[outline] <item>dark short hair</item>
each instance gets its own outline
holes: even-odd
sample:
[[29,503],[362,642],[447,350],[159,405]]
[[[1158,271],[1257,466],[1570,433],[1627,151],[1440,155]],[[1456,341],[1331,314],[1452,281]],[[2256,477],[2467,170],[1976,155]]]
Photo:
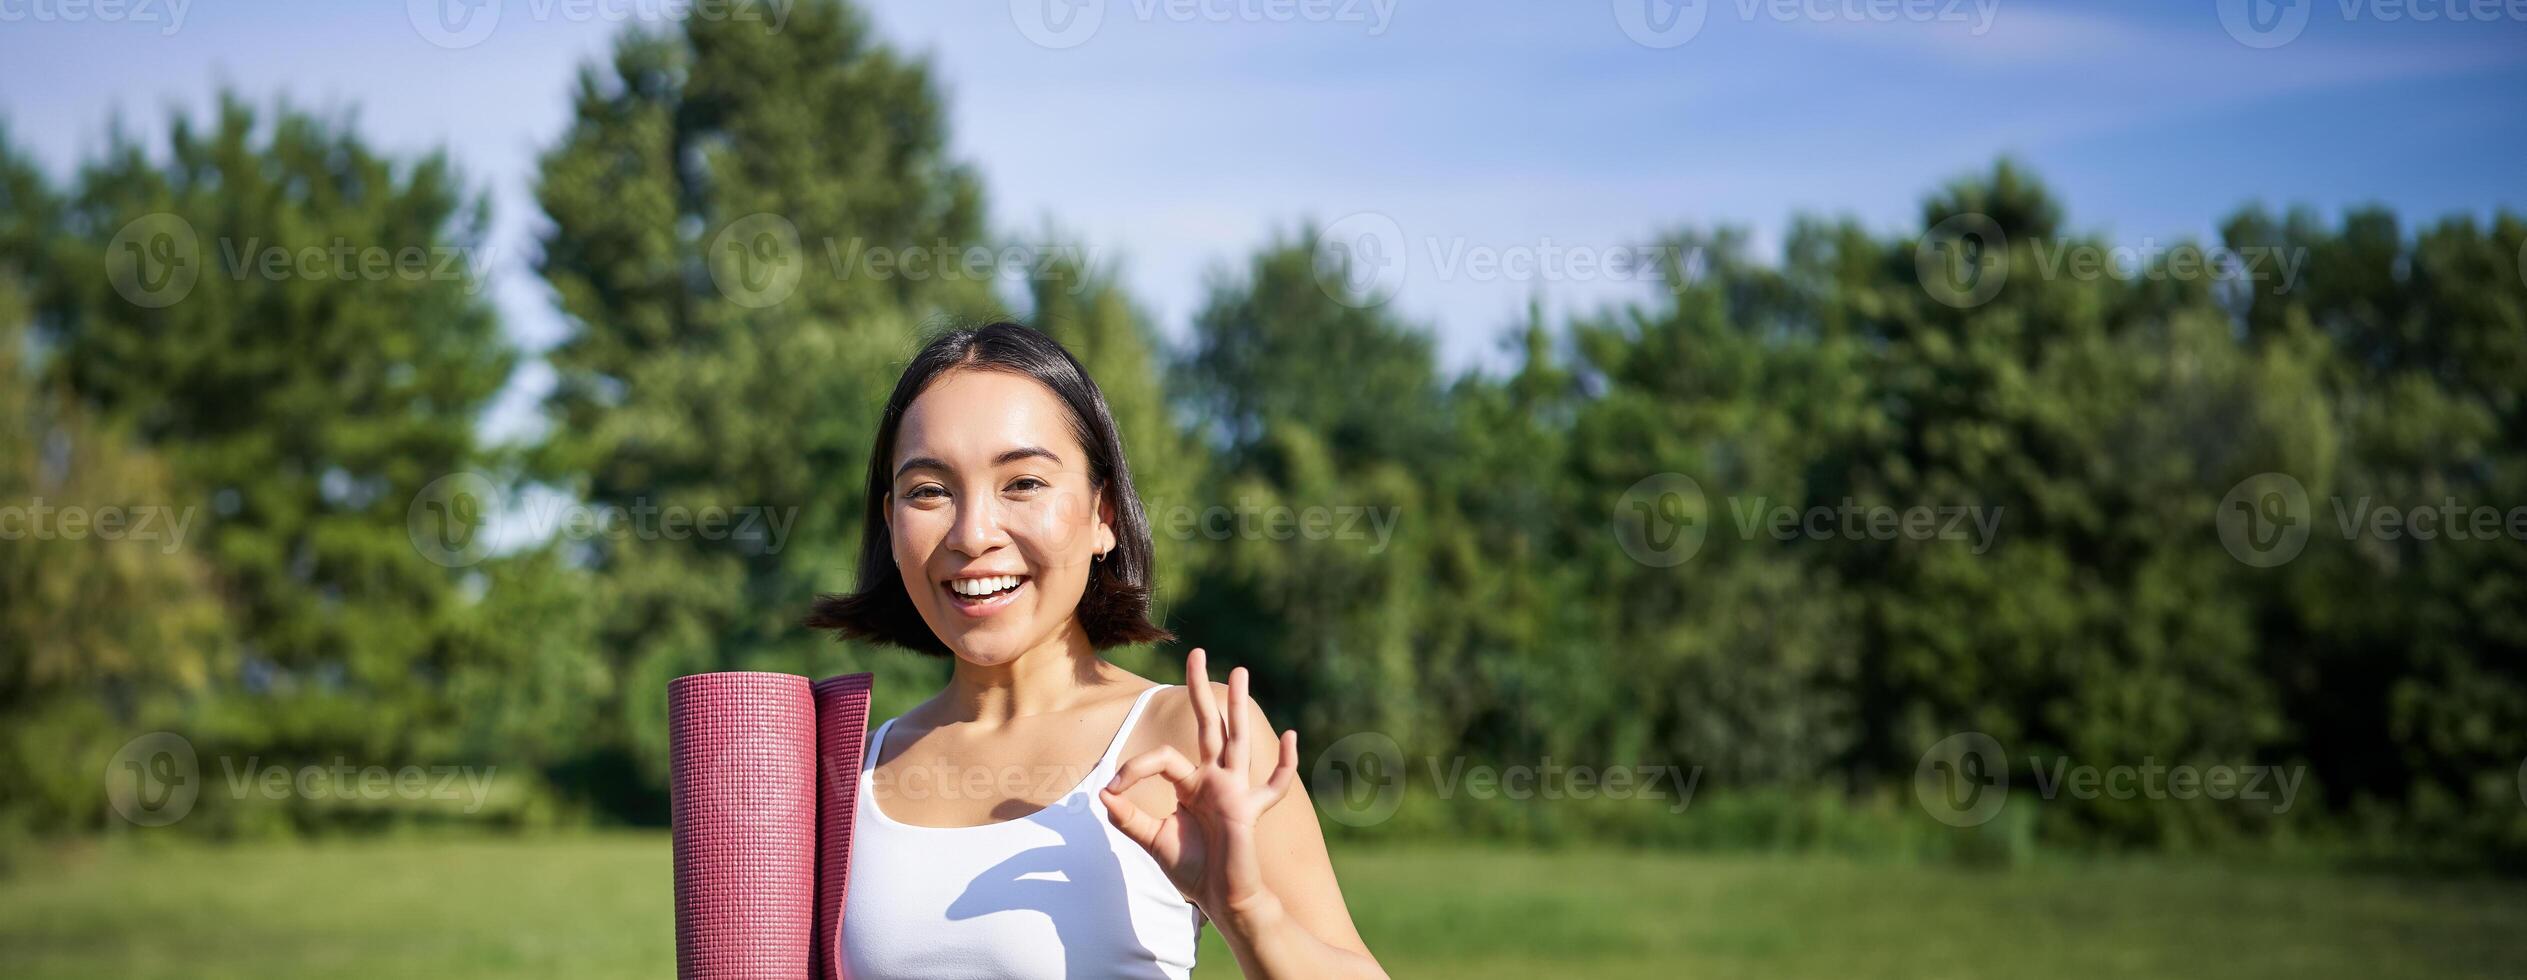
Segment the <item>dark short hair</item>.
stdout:
[[1076,612],[1094,648],[1171,640],[1174,635],[1150,620],[1153,545],[1144,512],[1133,485],[1120,434],[1101,391],[1071,354],[1053,338],[1018,323],[996,322],[979,328],[949,330],[927,343],[906,368],[884,407],[868,463],[862,542],[855,592],[819,595],[804,625],[835,631],[838,636],[894,645],[943,657],[951,652],[921,617],[894,562],[885,510],[892,482],[890,470],[900,424],[911,402],[942,376],[957,370],[999,371],[1032,379],[1048,388],[1067,409],[1073,432],[1087,454],[1093,488],[1114,508],[1116,545],[1094,565]]

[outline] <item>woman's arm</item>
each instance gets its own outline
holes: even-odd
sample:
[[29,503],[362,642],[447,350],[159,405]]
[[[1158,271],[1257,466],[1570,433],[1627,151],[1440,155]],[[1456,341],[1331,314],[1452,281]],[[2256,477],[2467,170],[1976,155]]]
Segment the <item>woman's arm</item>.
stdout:
[[[1359,936],[1342,897],[1312,806],[1297,777],[1296,733],[1273,739],[1269,723],[1247,695],[1247,672],[1236,669],[1225,686],[1208,683],[1203,651],[1197,649],[1187,658],[1188,698],[1153,713],[1168,741],[1127,761],[1103,797],[1118,828],[1145,848],[1217,926],[1248,978],[1386,977]],[[1155,774],[1174,790],[1175,806],[1162,817],[1124,795],[1135,784]]]
[[[1291,977],[1308,976],[1382,978],[1387,976],[1359,935],[1339,887],[1318,820],[1303,781],[1294,780],[1289,792],[1258,820],[1256,843],[1268,891],[1249,909],[1225,909],[1215,922],[1248,977]],[[1249,705],[1250,724],[1263,733],[1272,731],[1260,710]],[[1258,742],[1269,752],[1273,742]]]

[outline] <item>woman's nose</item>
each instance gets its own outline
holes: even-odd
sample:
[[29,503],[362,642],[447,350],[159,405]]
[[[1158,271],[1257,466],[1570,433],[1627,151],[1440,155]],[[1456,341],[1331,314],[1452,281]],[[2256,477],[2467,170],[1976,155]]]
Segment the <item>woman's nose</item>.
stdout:
[[1001,516],[997,501],[987,494],[967,496],[959,502],[955,519],[946,543],[950,549],[969,556],[978,556],[1007,543],[1007,537],[1001,526]]

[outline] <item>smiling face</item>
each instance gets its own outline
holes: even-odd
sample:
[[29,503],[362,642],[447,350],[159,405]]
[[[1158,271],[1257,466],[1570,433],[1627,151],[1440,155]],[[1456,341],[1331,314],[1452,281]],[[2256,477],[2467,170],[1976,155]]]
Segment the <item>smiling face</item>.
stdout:
[[886,514],[894,560],[916,609],[932,631],[958,658],[979,666],[998,665],[1080,629],[1076,615],[1095,557],[1115,546],[1111,512],[1092,483],[1090,464],[1063,403],[1044,385],[1021,375],[985,370],[955,370],[942,375],[909,404],[898,428]]

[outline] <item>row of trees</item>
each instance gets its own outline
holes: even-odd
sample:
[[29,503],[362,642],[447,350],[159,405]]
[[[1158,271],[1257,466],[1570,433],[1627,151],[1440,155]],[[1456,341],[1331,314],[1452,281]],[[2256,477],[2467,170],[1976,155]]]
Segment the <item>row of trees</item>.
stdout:
[[[1225,273],[1172,350],[1106,271],[1059,260],[1018,271],[1022,296],[969,276],[825,274],[817,242],[936,253],[996,245],[977,178],[951,154],[935,79],[840,3],[805,3],[779,32],[715,19],[626,37],[571,92],[575,115],[541,163],[542,275],[573,325],[531,445],[485,445],[476,434],[487,404],[518,364],[473,274],[344,273],[361,248],[463,256],[481,246],[486,207],[446,159],[381,157],[344,122],[225,101],[208,121],[175,120],[162,153],[120,136],[60,189],[0,141],[0,503],[195,514],[169,547],[52,532],[9,540],[0,561],[0,827],[45,834],[111,823],[96,777],[126,739],[163,727],[198,747],[212,792],[190,826],[250,832],[386,818],[340,801],[229,799],[214,761],[498,766],[491,816],[515,821],[663,819],[665,681],[705,669],[878,670],[881,715],[927,694],[940,662],[834,643],[795,626],[814,593],[848,587],[865,452],[885,391],[926,328],[1011,307],[1079,352],[1110,396],[1153,505],[1350,510],[1393,520],[1387,535],[1221,535],[1160,525],[1161,601],[1176,632],[1254,670],[1271,709],[1311,747],[1376,730],[1412,759],[1703,766],[1703,791],[1907,806],[1925,749],[1959,731],[1991,735],[2022,790],[2046,763],[2304,766],[2297,807],[2060,798],[2040,809],[2046,837],[2178,846],[2248,837],[2344,836],[2410,857],[2526,856],[2527,540],[2338,532],[2332,500],[2394,508],[2526,505],[2527,221],[2456,218],[2410,232],[2384,211],[2234,215],[2224,244],[2302,260],[2296,280],[2064,273],[2061,250],[2110,245],[2075,231],[2043,186],[2008,163],[1931,195],[1916,233],[1880,235],[1849,221],[1799,220],[1770,260],[1729,230],[1669,235],[1661,283],[1624,309],[1510,329],[1514,369],[1450,376],[1435,361],[1430,329],[1346,289],[1341,253],[1302,228]],[[757,508],[794,518],[784,534],[566,536],[453,563],[418,537],[420,507],[475,505],[442,489],[464,473],[594,508]],[[1750,507],[1930,509],[1991,521],[1986,537],[1749,532]],[[2288,474],[2314,503],[2270,516],[2312,531],[2296,557],[2270,567],[2222,539],[2223,498],[2258,474]],[[1924,281],[1955,250],[1995,293]],[[345,244],[354,256],[258,267],[257,255]],[[1172,650],[1118,654],[1163,680]],[[1700,544],[1643,551],[1642,528]],[[758,252],[761,214],[791,230]],[[755,289],[763,260],[796,281]]]

